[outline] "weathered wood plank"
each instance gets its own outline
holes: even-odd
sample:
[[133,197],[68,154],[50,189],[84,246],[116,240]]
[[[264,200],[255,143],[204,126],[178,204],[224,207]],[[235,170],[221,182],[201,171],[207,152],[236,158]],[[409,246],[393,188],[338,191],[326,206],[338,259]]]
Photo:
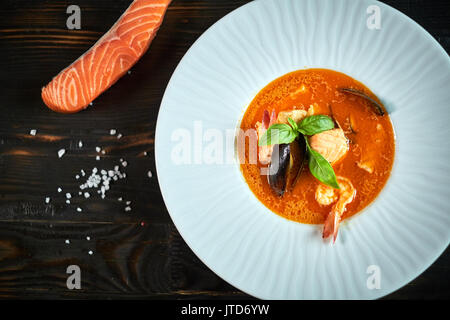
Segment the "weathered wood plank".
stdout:
[[[132,223],[128,224],[57,222],[0,222],[0,293],[0,297],[31,297],[45,294],[49,297],[63,297],[68,298],[76,296],[80,298],[125,296],[130,297],[186,297],[192,294],[200,296],[210,295],[217,296],[243,295],[225,283],[195,258],[172,225],[158,223],[140,224]],[[82,288],[78,290],[69,290],[66,285],[67,277],[66,270],[69,265],[76,265],[80,267]],[[186,279],[181,284],[179,279]]]

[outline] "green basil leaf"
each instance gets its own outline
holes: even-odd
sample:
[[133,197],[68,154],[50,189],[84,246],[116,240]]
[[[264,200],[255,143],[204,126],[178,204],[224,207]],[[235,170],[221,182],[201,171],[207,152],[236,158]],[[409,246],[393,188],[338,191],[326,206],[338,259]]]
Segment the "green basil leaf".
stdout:
[[334,121],[328,116],[324,115],[314,115],[306,118],[302,120],[298,126],[298,130],[303,134],[308,136],[320,133],[324,131],[330,130],[335,127]]
[[289,125],[285,124],[275,124],[270,126],[260,139],[258,145],[260,146],[280,144],[287,144],[293,142],[297,136],[297,134]]
[[288,116],[288,121],[291,126],[294,130],[296,132],[298,132],[298,126],[296,122],[292,119],[289,117]]
[[332,167],[330,163],[319,153],[311,148],[308,142],[306,136],[305,138],[309,155],[309,167],[310,171],[313,175],[316,178],[323,183],[327,185],[336,189],[340,189],[339,185],[337,181],[336,176]]

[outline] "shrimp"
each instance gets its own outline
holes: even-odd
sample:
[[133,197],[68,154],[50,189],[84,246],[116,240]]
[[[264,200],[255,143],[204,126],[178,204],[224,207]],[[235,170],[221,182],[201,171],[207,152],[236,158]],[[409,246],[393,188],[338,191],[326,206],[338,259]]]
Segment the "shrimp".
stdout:
[[[262,120],[262,122],[257,122],[256,125],[256,129],[258,137],[258,142],[270,126],[276,122],[276,115],[275,110],[273,110],[271,116],[267,110],[264,110]],[[273,149],[273,146],[268,145],[266,146],[259,146],[258,149],[258,158],[261,164],[267,164],[270,162]]]
[[[348,204],[352,202],[356,194],[356,191],[351,182],[346,178],[338,176],[337,180],[341,189],[334,189],[328,186],[320,185],[319,186],[316,191],[316,200],[322,205],[327,205],[331,204],[330,201],[336,201],[331,210],[325,221],[324,225],[323,234],[323,238],[327,238],[333,234],[333,243],[335,242],[337,235],[339,226],[342,216],[345,211]],[[338,198],[334,196],[337,194]]]

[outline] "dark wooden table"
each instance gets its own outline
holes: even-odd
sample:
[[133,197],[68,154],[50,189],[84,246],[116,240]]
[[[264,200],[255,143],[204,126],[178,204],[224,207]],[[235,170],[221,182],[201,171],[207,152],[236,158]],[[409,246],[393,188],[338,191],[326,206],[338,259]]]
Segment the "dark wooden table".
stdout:
[[[192,43],[211,25],[230,11],[249,1],[243,0],[173,0],[163,25],[149,51],[128,75],[95,102],[93,107],[74,115],[57,114],[47,109],[40,100],[40,90],[50,79],[92,45],[115,21],[132,0],[4,0],[0,9],[0,280],[0,298],[92,298],[250,298],[218,277],[198,260],[182,239],[173,224],[162,199],[155,172],[154,147],[154,133],[159,106],[165,88],[175,67]],[[450,47],[450,1],[391,0],[387,2],[418,22],[434,36],[449,53]],[[418,298],[448,298],[450,294],[450,249],[446,252],[425,272],[412,282],[386,298],[391,299]],[[74,179],[81,169],[112,168],[121,158],[127,160],[126,179],[115,183],[103,201],[96,193],[88,199],[78,195],[80,180]],[[66,7],[74,3],[81,7],[82,21],[81,30],[67,30],[66,25]],[[69,291],[66,286],[66,267],[77,264],[82,270],[82,289]],[[107,152],[97,162],[95,146],[99,146]],[[112,127],[124,135],[120,140],[108,133]],[[65,192],[72,192],[71,205],[66,204]],[[59,160],[56,152],[63,147],[67,153]],[[125,201],[131,201],[131,211],[125,211]],[[35,136],[29,135],[32,128],[38,130]],[[149,170],[155,174],[151,179],[146,175]],[[50,203],[45,203],[45,197],[51,197]],[[83,148],[77,147],[81,139]],[[57,192],[58,187],[63,189],[62,193]]]

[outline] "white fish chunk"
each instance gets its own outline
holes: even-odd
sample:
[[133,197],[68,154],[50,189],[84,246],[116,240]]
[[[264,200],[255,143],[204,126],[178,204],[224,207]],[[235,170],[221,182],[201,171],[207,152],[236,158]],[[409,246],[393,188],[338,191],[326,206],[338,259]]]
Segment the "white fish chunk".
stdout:
[[294,110],[290,111],[285,111],[279,112],[277,119],[277,122],[280,123],[288,124],[288,118],[290,118],[296,122],[298,123],[299,122],[304,119],[307,115],[307,112],[304,110]]

